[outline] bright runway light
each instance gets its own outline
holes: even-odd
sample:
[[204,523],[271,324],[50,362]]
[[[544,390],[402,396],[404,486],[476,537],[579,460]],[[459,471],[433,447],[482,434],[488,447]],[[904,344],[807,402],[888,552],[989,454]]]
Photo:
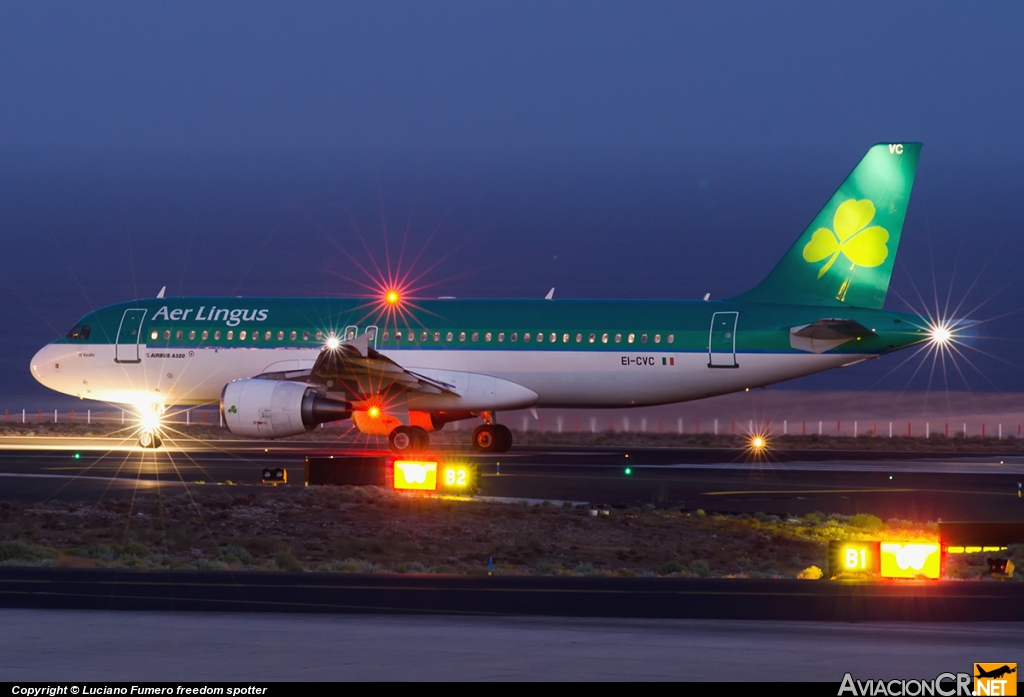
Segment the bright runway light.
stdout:
[[751,447],[756,450],[761,450],[765,448],[766,442],[764,438],[760,436],[754,436],[751,440]]
[[393,288],[386,293],[385,297],[385,301],[390,305],[394,305],[400,302],[401,297],[398,291]]
[[327,338],[326,345],[327,349],[335,350],[339,348],[340,344],[340,340],[332,335]]

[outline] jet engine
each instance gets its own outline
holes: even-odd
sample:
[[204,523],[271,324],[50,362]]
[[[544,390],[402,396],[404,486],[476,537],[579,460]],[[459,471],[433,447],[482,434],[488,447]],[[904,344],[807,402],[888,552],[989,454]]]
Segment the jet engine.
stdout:
[[221,408],[227,428],[235,435],[263,438],[279,438],[302,434],[311,430],[321,423],[346,419],[351,416],[351,404],[333,399],[317,391],[308,384],[288,381],[247,378],[229,382],[222,391]]

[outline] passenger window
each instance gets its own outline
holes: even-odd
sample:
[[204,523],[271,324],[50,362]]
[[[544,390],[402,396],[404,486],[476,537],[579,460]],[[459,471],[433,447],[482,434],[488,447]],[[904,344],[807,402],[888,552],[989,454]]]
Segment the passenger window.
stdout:
[[486,334],[485,332],[484,338],[485,342],[490,342],[492,339],[492,334],[491,332],[487,332]]
[[464,332],[460,332],[459,337],[459,341],[462,342],[466,340],[466,333]]
[[241,340],[245,340],[247,336],[247,331],[243,330],[239,332],[239,339]]
[[422,333],[421,331],[420,341],[425,343],[428,339],[428,332],[424,331]]
[[607,333],[603,333],[601,339],[602,343],[607,344],[609,340],[609,336]]
[[170,330],[165,330],[164,333],[164,338],[165,340],[169,340],[171,336],[171,334]]
[[183,330],[177,330],[175,334],[176,341],[177,340],[181,340],[183,337]]
[[473,342],[477,342],[479,339],[479,332],[473,332],[471,339]]
[[302,336],[303,341],[308,341],[310,337],[310,333],[307,331],[303,331]]
[[80,334],[81,326],[76,324],[68,333],[65,338],[74,339],[78,339]]
[[440,332],[434,332],[433,336],[433,340],[436,342],[440,342]]
[[221,333],[219,329],[214,332],[214,340],[219,341],[221,337]]
[[156,340],[158,337],[158,333],[155,329],[151,334],[151,340]]
[[576,341],[577,343],[581,343],[583,339],[583,335],[581,333],[577,333],[576,336]]
[[271,340],[272,336],[272,332],[270,331],[266,331],[264,337],[264,339],[268,341]]
[[252,339],[255,343],[259,341],[259,331],[258,330],[252,332]]
[[189,333],[189,337],[188,337],[190,341],[194,341],[196,336],[196,331],[194,330],[190,330]]
[[539,332],[538,332],[536,336],[536,340],[538,343],[543,342],[544,337],[543,333]]
[[647,343],[648,337],[648,335],[646,334],[642,334],[641,337],[641,343]]
[[524,333],[524,342],[529,342],[531,337],[531,335],[528,331],[527,333]]
[[297,331],[293,329],[290,333],[289,337],[291,341],[295,341],[297,338]]
[[516,342],[518,337],[517,331],[510,334],[510,341],[512,342]]
[[318,330],[315,334],[315,340],[319,342],[323,340],[323,332]]
[[616,333],[614,338],[614,342],[617,343],[621,343],[622,337],[621,333]]
[[669,336],[668,334],[668,343],[674,343],[674,334],[670,334]]
[[595,334],[591,333],[588,339],[590,344],[595,342]]
[[203,330],[202,333],[202,340],[205,341],[209,338],[209,334],[208,330]]
[[549,340],[552,344],[557,342],[557,334],[553,332],[550,335]]
[[505,336],[504,332],[500,332],[498,335],[497,340],[499,343],[504,341]]
[[634,343],[635,339],[635,334],[631,333],[630,333],[627,338],[627,342],[631,344]]
[[389,339],[389,332],[385,331],[382,335],[382,341],[386,343]]
[[415,340],[415,336],[414,332],[410,331],[408,334],[408,339],[409,341],[413,341]]
[[231,340],[233,340],[234,333],[233,330],[228,330],[226,335],[226,339],[230,341]]
[[284,339],[284,332],[279,330],[277,336],[277,340],[281,341],[282,340]]
[[654,337],[654,343],[658,344],[659,343],[661,342],[661,336],[660,334],[656,334]]
[[80,337],[81,340],[88,340],[91,333],[91,325],[83,325],[81,330]]
[[570,335],[568,333],[564,333],[566,334],[563,334],[563,343],[569,343],[570,339]]
[[446,341],[450,343],[453,339],[453,333],[451,332],[447,332],[446,337]]

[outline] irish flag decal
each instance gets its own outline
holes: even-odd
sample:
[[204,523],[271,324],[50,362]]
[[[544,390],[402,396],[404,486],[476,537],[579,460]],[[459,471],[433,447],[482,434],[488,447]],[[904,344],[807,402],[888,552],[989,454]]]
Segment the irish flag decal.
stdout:
[[662,357],[662,365],[673,365],[674,367],[674,357]]

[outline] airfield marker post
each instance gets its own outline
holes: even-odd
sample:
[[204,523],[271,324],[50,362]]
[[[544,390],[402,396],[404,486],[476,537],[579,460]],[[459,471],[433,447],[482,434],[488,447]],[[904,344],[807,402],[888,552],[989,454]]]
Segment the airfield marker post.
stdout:
[[788,421],[784,419],[783,426],[783,435],[788,435]]
[[748,424],[748,434],[752,434],[753,432],[753,421],[749,419]]
[[819,434],[817,435],[822,436],[823,434],[823,421],[819,420]]
[[945,423],[944,434],[944,436],[947,440],[948,438],[948,423],[949,422]]
[[26,411],[23,407],[22,416],[22,422],[23,424],[26,423]]
[[717,437],[718,433],[718,419],[714,419],[714,433]]
[[858,422],[854,420],[854,437],[855,439],[858,435]]
[[930,438],[930,423],[926,422],[926,433],[925,438],[928,439]]
[[893,422],[890,421],[889,426],[889,438],[893,438]]
[[700,424],[700,420],[696,418],[695,423],[695,434],[699,434],[701,431]]
[[87,424],[91,424],[91,409],[90,409],[88,410],[87,411]]
[[966,438],[967,438],[967,430],[966,423],[964,423],[963,426],[963,437]]
[[1001,440],[1002,438],[1002,427],[1001,422],[998,426],[998,439]]
[[907,431],[907,436],[908,438],[911,437],[911,424],[909,421],[907,425],[908,426]]
[[58,412],[55,408],[54,413],[54,423],[56,424],[58,421]]
[[872,421],[872,437],[875,437],[877,434],[877,428],[876,430],[877,422]]
[[677,426],[678,434],[681,435],[683,434],[683,419],[679,417]]
[[803,420],[802,423],[802,435],[806,436],[806,420]]
[[186,410],[186,426],[190,426],[190,410]]

